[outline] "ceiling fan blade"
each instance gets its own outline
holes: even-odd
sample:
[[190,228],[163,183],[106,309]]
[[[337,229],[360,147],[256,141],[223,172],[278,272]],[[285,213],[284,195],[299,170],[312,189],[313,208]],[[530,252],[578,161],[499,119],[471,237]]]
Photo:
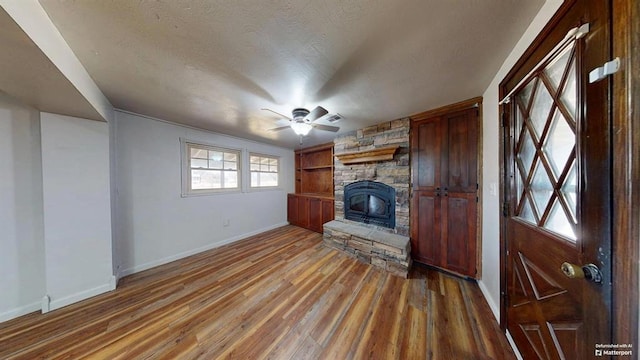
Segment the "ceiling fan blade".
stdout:
[[319,124],[312,124],[313,127],[317,129],[326,131],[337,132],[339,129],[339,127],[332,126]]
[[312,122],[327,114],[329,112],[321,106],[317,106],[314,110],[309,113],[305,118],[305,120]]
[[272,113],[276,114],[284,118],[291,120],[294,120],[288,116],[285,115],[267,108],[263,108],[260,110],[268,111]]
[[266,130],[272,132],[280,131],[285,129],[289,129],[291,127],[287,125],[288,126],[284,126],[270,129]]

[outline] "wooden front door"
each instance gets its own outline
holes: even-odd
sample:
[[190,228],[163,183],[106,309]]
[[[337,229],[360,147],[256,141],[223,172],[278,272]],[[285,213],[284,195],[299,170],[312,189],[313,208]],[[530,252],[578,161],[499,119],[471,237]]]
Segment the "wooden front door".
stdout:
[[[610,125],[608,95],[608,79],[588,84],[588,72],[610,60],[609,48],[610,26],[608,1],[577,0],[564,5],[522,59],[516,65],[501,85],[503,95],[512,92],[509,103],[502,107],[505,114],[505,158],[503,166],[505,177],[504,266],[506,270],[503,307],[507,328],[525,359],[585,359],[598,356],[596,344],[610,344],[611,288],[611,264],[610,260],[611,216],[610,204],[611,182]],[[583,36],[564,36],[585,23],[589,23],[589,31]]]
[[412,257],[418,262],[439,267],[465,276],[476,277],[477,264],[476,260],[477,250],[476,242],[477,232],[477,148],[478,140],[477,123],[478,107],[467,108],[412,122],[412,237]]

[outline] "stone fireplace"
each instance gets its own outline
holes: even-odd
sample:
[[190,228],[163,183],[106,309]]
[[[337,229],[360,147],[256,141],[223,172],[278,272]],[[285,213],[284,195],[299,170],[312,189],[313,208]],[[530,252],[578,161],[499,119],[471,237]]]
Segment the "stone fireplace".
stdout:
[[411,263],[409,237],[409,185],[410,181],[409,142],[410,120],[406,118],[383,123],[369,127],[338,137],[334,141],[334,174],[335,220],[324,225],[324,241],[326,245],[344,252],[363,262],[379,267],[394,274],[406,277]]

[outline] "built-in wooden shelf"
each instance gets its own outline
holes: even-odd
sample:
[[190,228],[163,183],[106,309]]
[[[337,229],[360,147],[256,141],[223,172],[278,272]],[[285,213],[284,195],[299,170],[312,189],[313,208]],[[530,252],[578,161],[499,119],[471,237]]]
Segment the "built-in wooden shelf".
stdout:
[[333,157],[333,143],[328,143],[295,151],[295,194],[288,194],[288,221],[292,224],[322,233],[323,229],[322,225],[326,222],[333,220],[334,216]]
[[351,164],[369,162],[383,161],[392,160],[395,153],[400,146],[395,144],[394,146],[390,146],[378,148],[363,151],[344,153],[334,155],[344,164]]

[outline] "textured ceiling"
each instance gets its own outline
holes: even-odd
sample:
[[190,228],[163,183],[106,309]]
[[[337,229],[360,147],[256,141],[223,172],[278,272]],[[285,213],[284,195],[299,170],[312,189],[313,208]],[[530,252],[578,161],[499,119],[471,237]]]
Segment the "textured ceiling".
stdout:
[[[294,106],[312,108],[320,104],[332,113],[340,113],[345,118],[336,124],[343,132],[394,119],[480,95],[544,1],[539,0],[425,0],[371,1],[367,0],[211,1],[80,1],[40,0],[41,4],[81,62],[113,105],[121,109],[192,126],[294,148],[298,146],[298,139],[290,129],[274,133],[267,130],[281,125],[273,115],[260,109],[266,107],[287,115]],[[304,141],[305,146],[332,140],[336,134],[315,129]]]

